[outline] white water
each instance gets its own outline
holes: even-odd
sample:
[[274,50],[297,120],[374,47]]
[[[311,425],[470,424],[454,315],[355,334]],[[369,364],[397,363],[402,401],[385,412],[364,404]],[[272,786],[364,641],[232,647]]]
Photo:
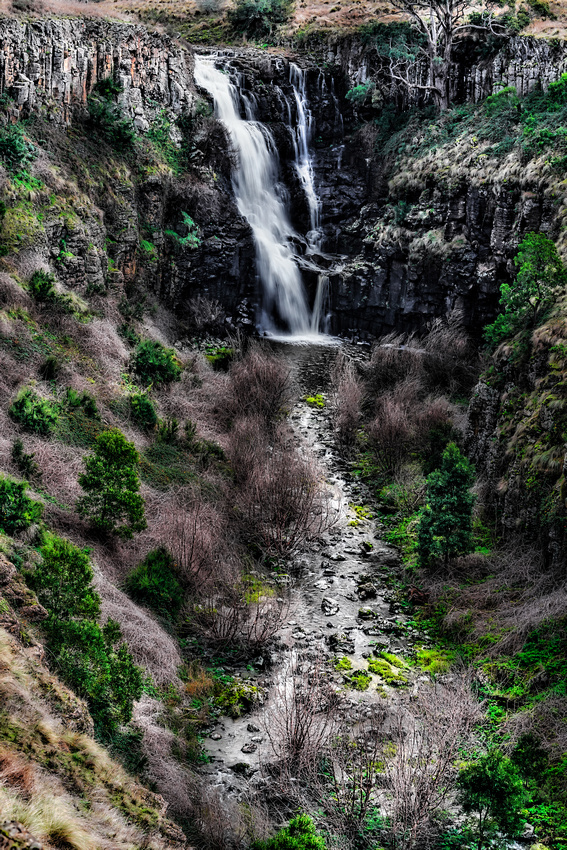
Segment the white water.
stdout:
[[311,158],[309,154],[309,142],[311,137],[312,115],[308,107],[305,88],[305,72],[292,62],[290,68],[290,81],[293,86],[297,113],[297,119],[296,124],[292,131],[295,149],[296,167],[309,207],[311,232],[307,236],[310,245],[316,248],[320,248],[320,202],[315,190]]
[[256,249],[257,268],[264,290],[263,318],[262,323],[266,330],[274,331],[274,316],[279,317],[287,326],[292,335],[308,335],[311,331],[311,317],[301,277],[290,241],[293,230],[278,188],[278,159],[274,141],[266,127],[253,119],[253,101],[249,99],[245,102],[246,120],[240,117],[240,97],[237,87],[230,82],[229,76],[216,68],[213,59],[195,56],[195,79],[197,84],[211,94],[214,100],[215,116],[227,127],[237,158],[232,180],[238,208],[252,228]]

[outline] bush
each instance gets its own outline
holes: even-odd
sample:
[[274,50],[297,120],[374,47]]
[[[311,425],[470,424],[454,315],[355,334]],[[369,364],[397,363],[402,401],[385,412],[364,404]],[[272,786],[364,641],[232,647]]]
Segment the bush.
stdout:
[[287,364],[280,358],[257,347],[252,347],[243,359],[232,362],[229,372],[229,388],[217,404],[217,410],[221,418],[230,425],[236,418],[251,416],[260,417],[268,427],[281,417],[289,401],[290,387],[290,373]]
[[79,483],[86,493],[77,503],[77,510],[81,515],[89,518],[95,528],[130,539],[134,533],[145,529],[147,525],[144,515],[144,501],[139,494],[139,480],[138,473],[139,455],[133,443],[128,442],[119,430],[109,430],[97,436],[94,453],[84,459],[86,471],[79,476]]
[[81,550],[68,541],[54,536],[50,536],[41,549],[42,562],[25,576],[49,614],[45,624],[50,652],[59,673],[80,696],[86,699],[99,733],[106,737],[120,725],[131,720],[133,702],[142,695],[142,671],[134,664],[125,644],[121,642],[121,632],[118,624],[110,619],[103,628],[95,621],[100,609],[100,598],[92,586],[93,573],[87,550]]
[[131,572],[126,581],[126,588],[131,597],[138,603],[149,607],[158,614],[165,617],[175,619],[181,607],[183,596],[181,585],[175,575],[175,567],[172,556],[163,546],[150,552],[142,562]]
[[87,106],[90,126],[117,152],[124,153],[131,151],[135,145],[136,134],[131,120],[125,116],[120,107],[112,101],[115,93],[110,86],[102,86],[98,83],[99,91],[90,95],[87,101]]
[[57,421],[58,414],[53,404],[37,395],[30,387],[20,391],[9,410],[9,415],[27,431],[45,436],[51,432]]
[[12,445],[11,458],[21,475],[28,479],[34,477],[41,478],[42,473],[35,459],[35,453],[26,453],[21,439],[17,438]]
[[158,421],[158,418],[154,403],[152,401],[146,393],[138,393],[130,395],[129,400],[132,419],[143,428],[149,430],[154,429]]
[[32,142],[25,136],[22,129],[18,124],[0,129],[0,158],[8,170],[12,172],[17,172],[23,168],[36,157],[36,149]]
[[78,548],[68,540],[51,535],[41,549],[42,561],[28,577],[29,584],[36,591],[40,601],[52,616],[60,620],[68,620],[77,618],[96,619],[100,610],[100,599],[97,592],[92,588],[93,570],[90,562],[88,550]]
[[45,303],[55,300],[56,294],[54,286],[55,280],[53,274],[45,272],[42,270],[36,270],[30,279],[28,285],[31,294],[36,301]]
[[261,39],[271,35],[275,26],[285,23],[292,16],[293,6],[292,0],[237,0],[235,7],[229,11],[227,16],[230,26],[237,32],[253,38]]
[[310,817],[306,815],[298,815],[290,821],[289,825],[283,828],[273,837],[266,841],[255,842],[252,846],[252,850],[325,850],[326,845],[322,837],[317,834],[314,824]]
[[4,477],[0,477],[0,530],[6,534],[13,535],[28,528],[32,524],[38,522],[42,513],[43,505],[26,497],[27,484],[23,482],[17,482]]
[[132,367],[146,385],[154,384],[158,386],[179,380],[181,369],[176,360],[173,350],[165,348],[161,343],[147,340],[138,344],[133,356]]
[[67,389],[66,398],[67,404],[69,408],[81,408],[88,418],[100,420],[100,416],[96,401],[93,396],[86,392],[80,393],[69,387]]

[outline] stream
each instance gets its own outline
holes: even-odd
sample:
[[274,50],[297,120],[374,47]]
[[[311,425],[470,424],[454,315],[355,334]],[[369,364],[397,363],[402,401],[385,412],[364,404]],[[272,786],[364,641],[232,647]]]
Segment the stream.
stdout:
[[[288,672],[291,661],[303,655],[325,659],[347,656],[353,666],[348,675],[357,670],[367,671],[368,659],[387,651],[405,657],[416,640],[423,646],[428,637],[407,624],[408,617],[396,600],[393,587],[388,585],[388,579],[397,574],[401,566],[398,552],[380,539],[379,525],[373,518],[359,519],[351,505],[364,506],[372,501],[369,489],[354,477],[336,449],[329,406],[319,408],[306,403],[304,396],[328,392],[330,366],[336,354],[336,347],[279,345],[291,367],[299,398],[290,414],[290,422],[305,453],[315,458],[328,489],[334,522],[333,526],[305,551],[296,557],[294,567],[300,570],[300,577],[291,588],[291,603],[288,617],[277,635],[268,658],[256,659],[252,667],[230,670],[267,691],[267,701],[263,707],[234,720],[223,716],[207,733],[204,743],[210,762],[202,770],[221,791],[239,795],[249,786],[261,781],[259,763],[270,758],[269,742],[265,733],[267,711],[277,692],[276,685]],[[329,664],[329,676],[347,698],[347,721],[356,722],[378,700],[394,701],[402,698],[421,677],[415,671],[403,670],[409,683],[402,688],[390,686],[374,673],[367,691],[350,689],[344,672],[336,670]]]

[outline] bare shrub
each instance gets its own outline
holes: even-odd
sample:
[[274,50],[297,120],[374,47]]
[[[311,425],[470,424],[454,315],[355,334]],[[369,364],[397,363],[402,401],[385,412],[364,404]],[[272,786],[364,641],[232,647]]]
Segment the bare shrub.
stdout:
[[226,384],[220,384],[225,393],[215,400],[216,416],[226,425],[230,425],[237,418],[250,415],[261,417],[268,426],[274,423],[282,414],[289,402],[291,390],[290,370],[284,360],[257,345],[252,345],[242,359],[234,361],[231,365]]
[[238,418],[234,423],[228,438],[228,444],[227,451],[237,487],[242,487],[246,486],[254,470],[265,465],[267,461],[269,449],[267,436],[262,419],[258,416],[251,415]]
[[280,557],[293,553],[308,540],[318,536],[330,527],[332,519],[328,494],[323,488],[317,470],[311,462],[303,458],[286,443],[277,442],[264,463],[257,463],[252,467],[245,486],[235,494],[241,533],[249,543],[253,543],[264,556]]
[[264,771],[274,762],[281,779],[287,787],[290,779],[298,777],[312,779],[317,776],[322,758],[329,748],[331,740],[338,732],[340,727],[342,699],[330,682],[322,659],[309,660],[294,656],[279,673],[278,680],[271,694],[264,716],[264,728],[269,744],[270,758],[263,763]]
[[15,281],[13,277],[3,271],[0,275],[0,306],[15,307],[23,306],[28,307],[31,303],[31,299],[28,293]]
[[193,629],[220,648],[232,647],[240,649],[246,653],[256,652],[266,645],[278,632],[289,615],[289,600],[286,596],[276,595],[274,590],[266,586],[251,593],[244,579],[239,583],[216,588],[216,592],[195,602],[189,612],[189,617]]
[[466,674],[442,683],[436,682],[421,688],[412,704],[401,708],[389,733],[396,752],[385,762],[385,783],[392,796],[391,829],[397,846],[414,846],[418,837],[422,838],[426,835],[432,816],[444,806],[454,790],[458,771],[457,762],[461,750],[471,745],[475,725],[482,716],[481,707],[472,692],[470,675]]
[[365,381],[369,390],[372,395],[380,394],[390,387],[411,377],[418,377],[422,374],[424,350],[417,340],[414,334],[408,335],[392,333],[380,339],[373,349],[370,360],[364,368]]
[[202,295],[198,295],[188,301],[188,307],[191,323],[198,330],[215,330],[223,327],[226,314],[220,302],[216,299],[210,299]]
[[406,460],[415,443],[416,435],[415,424],[411,416],[405,399],[392,394],[381,396],[376,407],[376,416],[370,423],[367,429],[368,440],[374,456],[375,462],[384,477],[393,477],[398,473]]
[[27,795],[33,792],[35,781],[35,773],[33,765],[9,750],[0,748],[0,781],[19,790]]
[[229,556],[233,548],[230,544],[226,519],[219,510],[205,500],[202,493],[197,489],[180,488],[176,492],[173,500],[164,501],[159,507],[152,535],[156,543],[168,549],[174,558],[178,575],[188,592],[202,596],[209,595],[217,584],[229,584],[239,578],[237,558]]
[[552,758],[560,758],[567,750],[567,697],[552,694],[528,709],[523,710],[513,715],[504,722],[503,731],[509,733],[512,747],[522,735],[530,733],[535,735],[549,752]]
[[443,388],[452,394],[465,393],[471,389],[478,377],[480,366],[478,355],[462,325],[462,316],[457,311],[449,316],[448,320],[436,319],[422,341],[422,345],[426,353],[423,363],[429,385],[433,388]]
[[362,385],[356,374],[354,365],[341,350],[336,359],[331,377],[332,399],[332,410],[334,423],[337,430],[338,438],[345,447],[352,446],[355,442],[361,419],[361,407],[363,392]]

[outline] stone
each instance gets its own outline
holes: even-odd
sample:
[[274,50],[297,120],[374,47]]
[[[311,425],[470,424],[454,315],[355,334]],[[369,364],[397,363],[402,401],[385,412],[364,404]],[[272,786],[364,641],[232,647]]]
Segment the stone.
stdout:
[[248,723],[247,727],[247,731],[251,733],[256,733],[260,732],[260,728],[256,726],[256,725],[252,723]]
[[257,751],[257,747],[256,743],[248,742],[242,746],[241,751],[242,753],[247,754],[251,754]]
[[330,597],[324,597],[321,603],[321,609],[325,616],[333,616],[337,614],[340,610],[340,606],[337,600]]

